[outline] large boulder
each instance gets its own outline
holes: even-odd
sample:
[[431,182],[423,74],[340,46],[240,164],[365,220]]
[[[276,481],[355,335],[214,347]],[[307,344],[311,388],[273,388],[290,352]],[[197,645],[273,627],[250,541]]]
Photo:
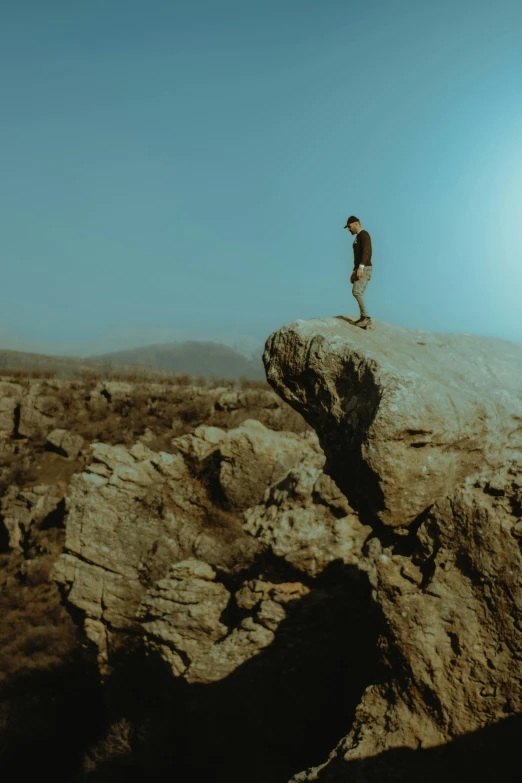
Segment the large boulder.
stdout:
[[357,329],[336,318],[313,321],[296,321],[274,333],[266,343],[265,360],[268,381],[316,430],[331,462],[331,471],[339,485],[358,509],[363,508],[387,525],[404,527],[466,478],[487,465],[492,469],[502,466],[508,456],[522,451],[522,346],[504,341],[481,339],[466,335],[440,335],[383,325],[370,332]]
[[219,493],[228,505],[240,511],[260,503],[267,488],[284,476],[291,467],[304,464],[320,467],[324,464],[324,455],[318,444],[317,436],[311,432],[300,435],[290,432],[274,432],[257,420],[249,419],[236,428],[226,431],[219,428],[200,426],[193,433],[173,439],[172,445],[196,466],[197,471],[207,475],[209,481],[219,488]]
[[220,445],[221,460],[219,481],[226,498],[236,508],[245,509],[259,502],[262,498],[266,489],[285,474],[290,468],[302,461],[310,460],[320,465],[325,461],[314,435],[302,436],[287,432],[273,432],[256,420],[247,420],[238,428],[231,430]]

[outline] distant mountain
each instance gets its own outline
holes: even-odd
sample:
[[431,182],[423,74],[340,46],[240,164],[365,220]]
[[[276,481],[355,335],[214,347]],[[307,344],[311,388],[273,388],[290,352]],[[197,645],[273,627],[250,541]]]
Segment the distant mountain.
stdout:
[[[27,372],[46,370],[53,370],[57,377],[74,377],[78,372],[85,371],[97,372],[103,374],[109,369],[114,372],[136,373],[136,362],[127,364],[88,358],[79,358],[67,356],[59,356],[5,349],[0,349],[0,370],[21,370]],[[152,368],[152,372],[163,375],[163,371],[158,368]],[[151,368],[141,367],[143,371],[149,372]]]
[[265,374],[261,358],[248,358],[231,347],[216,342],[185,341],[187,342],[154,345],[89,357],[90,360],[118,362],[129,365],[138,364],[156,368],[169,372],[183,373],[210,378],[220,378],[237,379],[242,377],[250,379],[265,379]]

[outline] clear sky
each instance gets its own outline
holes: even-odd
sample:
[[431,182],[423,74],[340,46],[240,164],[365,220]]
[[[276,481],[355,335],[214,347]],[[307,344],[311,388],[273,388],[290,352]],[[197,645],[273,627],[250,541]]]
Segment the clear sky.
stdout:
[[408,327],[492,335],[522,342],[522,3],[518,0],[395,0],[74,0],[0,0],[0,227],[0,347],[82,354],[175,339],[211,339],[248,344],[262,343],[271,331],[290,320],[357,312],[349,284],[352,237],[342,229],[347,216],[354,213],[372,234],[375,272],[366,297],[372,317]]

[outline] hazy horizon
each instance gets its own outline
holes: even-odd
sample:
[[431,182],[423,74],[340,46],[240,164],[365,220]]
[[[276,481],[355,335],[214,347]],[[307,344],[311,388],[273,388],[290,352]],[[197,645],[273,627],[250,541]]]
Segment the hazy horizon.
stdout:
[[336,0],[225,0],[157,1],[109,0],[102,4],[26,0],[3,10],[0,44],[2,106],[0,203],[4,219],[0,245],[4,271],[1,289],[0,348],[84,356],[164,342],[210,339],[248,351],[263,343],[273,330],[292,320],[356,312],[349,285],[352,237],[342,228],[348,214],[356,214],[372,235],[375,272],[366,297],[373,318],[406,327],[491,336],[522,342],[520,295],[522,287],[522,5],[512,0],[419,4],[410,0],[358,4]]

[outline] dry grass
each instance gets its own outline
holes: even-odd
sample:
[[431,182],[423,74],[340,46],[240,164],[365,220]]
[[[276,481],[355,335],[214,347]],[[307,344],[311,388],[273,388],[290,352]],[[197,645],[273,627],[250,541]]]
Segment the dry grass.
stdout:
[[214,411],[205,423],[210,426],[214,426],[224,429],[232,429],[238,427],[245,421],[249,419],[256,419],[269,429],[279,432],[286,431],[302,434],[312,429],[300,414],[295,411],[289,406],[284,403],[272,410],[262,406],[250,405],[229,412],[223,411]]
[[[141,384],[157,384],[170,387],[177,386],[186,387],[190,386],[205,387],[212,385],[220,385],[205,378],[184,373],[169,373],[148,368],[138,367],[134,370],[113,370],[109,368],[83,368],[76,370],[76,375],[81,381],[96,382],[102,381]],[[221,383],[227,386],[234,386],[235,382],[227,379]]]
[[33,450],[29,451],[21,446],[15,447],[15,452],[10,452],[6,451],[0,452],[0,498],[12,486],[22,487],[28,485],[34,477]]
[[76,646],[76,631],[71,619],[62,605],[57,587],[49,579],[49,572],[56,557],[56,553],[39,558],[38,569],[33,569],[29,579],[24,583],[25,578],[21,572],[24,562],[21,554],[2,555],[0,562],[2,574],[0,597],[0,687],[12,685],[16,679],[38,672],[47,671],[62,664]]
[[272,391],[272,389],[268,382],[264,380],[256,380],[241,378],[240,381],[240,388],[243,390],[249,390],[253,389],[257,390]]
[[88,369],[77,369],[75,375],[82,381],[89,384],[97,383],[100,379],[100,373],[94,370]]
[[0,370],[0,377],[8,378],[16,381],[30,379],[54,379],[56,376],[56,371],[52,369],[37,369],[29,370],[18,368],[9,369],[9,368],[2,367]]

